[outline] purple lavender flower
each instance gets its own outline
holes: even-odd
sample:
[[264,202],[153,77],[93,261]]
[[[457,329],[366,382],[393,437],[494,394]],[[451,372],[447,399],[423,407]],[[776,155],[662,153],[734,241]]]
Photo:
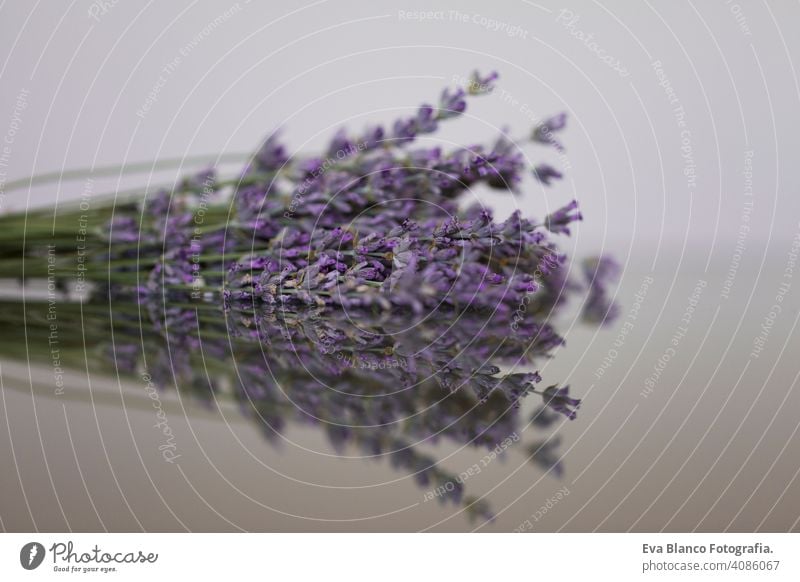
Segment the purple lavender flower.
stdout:
[[562,130],[566,127],[567,114],[563,113],[547,118],[538,124],[534,129],[532,136],[532,140],[546,145],[550,145],[561,151],[564,149],[560,142],[558,142],[554,135]]
[[582,215],[578,210],[578,201],[572,200],[571,202],[547,216],[545,220],[545,225],[548,230],[555,234],[563,234],[570,235],[569,224],[576,221],[580,221],[583,219]]
[[374,126],[366,129],[360,140],[360,141],[366,149],[370,150],[380,146],[384,142],[385,136],[385,131],[383,127],[379,126]]
[[123,215],[116,215],[109,223],[109,241],[112,243],[134,243],[140,240],[139,222],[133,216]]
[[448,89],[444,89],[440,97],[437,115],[437,119],[446,119],[459,116],[466,110],[466,102],[464,98],[465,94],[463,89],[459,88],[452,91]]
[[476,69],[471,75],[467,90],[470,95],[477,95],[491,93],[494,89],[494,82],[499,78],[499,74],[495,71],[490,72],[487,76],[482,76]]
[[434,133],[438,127],[438,125],[434,109],[431,105],[424,104],[419,107],[417,114],[415,118],[416,132],[420,134]]
[[489,171],[484,174],[487,178],[487,183],[494,188],[513,190],[521,182],[526,166],[525,158],[517,145],[512,142],[506,137],[504,132],[497,140],[487,158]]
[[550,185],[553,179],[563,179],[563,174],[549,164],[540,164],[535,167],[533,171],[534,177],[540,182],[546,186]]
[[256,155],[254,160],[259,170],[266,171],[274,171],[280,169],[288,162],[289,158],[285,147],[278,140],[278,135],[276,131],[268,137]]
[[160,188],[149,200],[145,198],[144,208],[145,214],[154,219],[163,221],[169,213],[172,202],[172,192]]
[[356,145],[348,136],[345,130],[343,129],[338,130],[332,139],[328,148],[327,154],[332,160],[341,159],[350,155],[358,149]]

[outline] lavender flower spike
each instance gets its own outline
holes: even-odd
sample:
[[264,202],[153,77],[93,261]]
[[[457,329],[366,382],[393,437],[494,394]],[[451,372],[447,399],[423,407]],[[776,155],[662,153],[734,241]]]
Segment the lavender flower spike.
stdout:
[[559,179],[563,178],[563,174],[553,167],[548,164],[540,164],[533,169],[533,175],[537,180],[546,186],[550,186],[552,179]]
[[554,134],[562,130],[566,127],[566,113],[563,113],[547,118],[538,124],[534,129],[531,138],[532,140],[546,145],[550,145],[554,147],[559,151],[563,151],[563,147],[559,141],[555,138]]
[[581,213],[577,211],[578,207],[578,201],[572,200],[571,202],[547,216],[545,220],[545,227],[551,232],[555,234],[563,234],[570,235],[570,230],[568,226],[571,222],[583,220]]
[[494,83],[499,77],[497,72],[493,71],[483,78],[480,74],[476,69],[472,74],[466,89],[470,95],[490,94],[494,89]]

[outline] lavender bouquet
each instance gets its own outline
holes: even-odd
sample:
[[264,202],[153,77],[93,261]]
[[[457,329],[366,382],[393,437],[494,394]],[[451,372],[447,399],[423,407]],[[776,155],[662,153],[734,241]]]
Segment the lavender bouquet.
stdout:
[[[517,193],[527,172],[546,184],[562,175],[547,164],[529,168],[518,146],[503,134],[492,145],[474,145],[449,151],[418,145],[417,137],[436,132],[440,123],[464,114],[468,97],[490,92],[498,75],[473,75],[467,87],[443,91],[436,105],[421,105],[413,116],[354,135],[339,130],[322,156],[290,156],[276,134],[269,137],[235,178],[223,179],[211,168],[164,190],[120,202],[115,195],[85,208],[46,209],[0,217],[0,279],[46,280],[51,293],[58,292],[57,327],[92,331],[72,340],[68,331],[59,335],[61,359],[83,358],[85,337],[92,337],[91,346],[115,371],[150,375],[161,388],[188,391],[210,405],[221,396],[220,379],[234,386],[233,397],[273,440],[287,422],[311,422],[324,428],[335,447],[355,446],[372,455],[387,455],[398,468],[412,473],[421,486],[447,491],[440,500],[463,504],[471,515],[486,518],[492,513],[485,502],[463,497],[463,488],[431,458],[417,452],[417,444],[445,439],[490,449],[521,431],[520,400],[533,392],[543,399],[532,426],[547,427],[561,414],[573,420],[580,403],[564,386],[538,387],[537,363],[563,342],[551,322],[571,294],[586,293],[584,319],[601,325],[616,315],[605,286],[616,277],[617,266],[609,258],[592,258],[583,263],[583,281],[571,277],[555,237],[570,234],[570,224],[582,218],[574,201],[538,221],[516,212],[500,222],[482,204],[464,205],[464,193],[477,185]],[[14,300],[0,303],[6,333],[0,349],[11,355],[20,346],[16,333],[51,349],[52,301],[26,304],[22,313]],[[531,131],[531,141],[561,148],[554,135],[565,126],[565,115],[547,119]],[[550,443],[531,447],[529,458],[558,474],[561,468]],[[212,362],[213,374],[197,374]]]

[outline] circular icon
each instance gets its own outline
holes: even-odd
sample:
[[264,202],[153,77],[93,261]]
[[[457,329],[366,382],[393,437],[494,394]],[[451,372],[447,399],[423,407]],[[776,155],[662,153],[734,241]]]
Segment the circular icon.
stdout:
[[20,552],[20,562],[23,568],[27,570],[32,570],[38,567],[44,559],[45,555],[45,549],[43,545],[37,542],[29,542],[23,546]]

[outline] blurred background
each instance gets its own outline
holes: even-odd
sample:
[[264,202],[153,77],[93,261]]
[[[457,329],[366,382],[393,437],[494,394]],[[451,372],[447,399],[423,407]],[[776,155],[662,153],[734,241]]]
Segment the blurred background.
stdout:
[[[519,196],[475,191],[503,217],[515,209],[539,218],[576,197],[585,219],[562,245],[574,260],[600,253],[613,255],[624,267],[616,296],[621,316],[613,326],[592,330],[567,317],[562,323],[567,344],[541,371],[546,382],[565,382],[584,400],[578,420],[558,425],[565,474],[560,480],[531,468],[523,451],[513,451],[469,482],[472,492],[489,497],[498,515],[494,524],[472,524],[452,508],[424,502],[421,490],[383,461],[339,458],[316,430],[294,427],[276,449],[234,411],[211,412],[164,394],[182,457],[179,464],[164,463],[143,387],[78,371],[67,373],[64,394],[54,394],[52,369],[1,359],[3,435],[0,439],[0,524],[5,530],[404,531],[513,531],[529,519],[532,531],[787,531],[800,529],[798,349],[800,217],[800,175],[790,163],[800,149],[800,88],[795,67],[800,41],[790,28],[800,17],[800,4],[746,0],[606,2],[316,2],[73,2],[57,6],[11,0],[0,5],[0,212],[7,213],[166,181],[228,156],[252,151],[277,128],[294,153],[320,150],[340,125],[357,131],[370,122],[387,122],[437,98],[442,87],[461,84],[473,69],[501,74],[496,91],[471,102],[467,115],[431,138],[445,147],[488,140],[505,127],[522,142],[540,118],[566,111],[565,151],[525,145],[526,156],[561,169],[566,177],[548,188],[530,179]],[[438,448],[444,464],[456,474],[471,466],[483,453]],[[106,173],[79,172],[47,184],[13,183],[30,175],[120,166]],[[173,158],[186,160],[167,172],[151,166],[132,176],[123,166]]]

